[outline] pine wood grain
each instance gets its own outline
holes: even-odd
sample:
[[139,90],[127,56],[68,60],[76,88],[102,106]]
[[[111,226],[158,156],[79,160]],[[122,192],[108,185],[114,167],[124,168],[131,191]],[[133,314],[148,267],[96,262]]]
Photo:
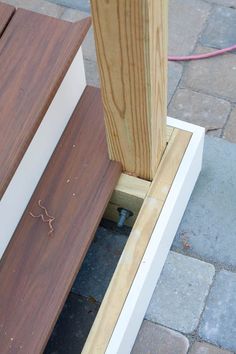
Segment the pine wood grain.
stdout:
[[[108,156],[100,91],[94,88],[87,88],[74,113],[22,218],[0,264],[0,353],[41,353],[45,345],[78,271],[111,195],[119,178],[121,171],[120,164],[109,160]],[[31,215],[43,214],[45,219],[50,219],[43,209],[38,206],[39,199],[49,215],[54,218],[52,225],[54,231],[50,234],[50,226],[48,222],[43,222],[42,218],[36,218]]]
[[100,73],[102,94],[105,112],[105,119],[109,152],[110,158],[121,162],[124,170],[144,179],[152,180],[166,145],[166,120],[167,98],[167,16],[168,0],[91,0],[92,12],[99,69]]
[[100,308],[83,350],[82,354],[104,354],[123,306],[135,276],[148,244],[154,228],[162,209],[176,174],[192,135],[191,133],[176,129],[172,134],[171,138],[143,204],[137,219],[134,225],[114,274]]
[[119,218],[118,208],[124,208],[132,211],[133,215],[126,219],[125,225],[129,226],[133,226],[134,223],[137,217],[150,186],[151,182],[131,176],[124,174],[122,174],[116,187],[112,195],[108,205],[104,214],[104,218],[111,220],[117,223]]
[[14,7],[7,4],[1,3],[0,4],[0,37],[1,37],[5,29],[12,17],[15,11],[15,9]]
[[0,199],[3,194],[48,108],[70,65],[81,44],[84,37],[90,25],[90,19],[85,19],[77,23],[70,23],[46,16],[34,13],[26,10],[18,9],[6,29],[3,36],[0,41],[0,122]]
[[[139,212],[150,187],[151,182],[132,176],[122,173],[118,183],[113,193],[104,215],[105,218],[111,220],[116,223],[118,222],[119,218],[118,208],[125,208],[131,211],[134,214],[127,219],[126,218],[125,225],[132,227],[137,219]],[[174,127],[167,126],[167,144],[168,144],[174,131]]]

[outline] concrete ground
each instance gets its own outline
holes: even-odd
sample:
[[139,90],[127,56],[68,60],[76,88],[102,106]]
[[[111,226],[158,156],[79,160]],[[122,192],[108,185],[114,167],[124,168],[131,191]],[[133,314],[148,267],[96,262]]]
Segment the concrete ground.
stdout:
[[[217,58],[187,63],[169,63],[168,111],[169,115],[206,127],[207,135],[205,145],[203,169],[186,211],[159,281],[157,285],[132,352],[132,354],[223,354],[236,353],[236,197],[236,99],[236,52]],[[103,221],[81,269],[46,349],[45,354],[77,354],[82,348],[128,236],[129,230],[118,231],[112,223]],[[174,55],[181,55],[206,52],[236,44],[236,0],[170,0],[169,43],[169,54]],[[8,3],[71,21],[78,20],[89,14],[89,0],[80,0],[0,0]],[[91,29],[83,46],[88,84],[99,86],[99,80],[96,67],[96,57]]]

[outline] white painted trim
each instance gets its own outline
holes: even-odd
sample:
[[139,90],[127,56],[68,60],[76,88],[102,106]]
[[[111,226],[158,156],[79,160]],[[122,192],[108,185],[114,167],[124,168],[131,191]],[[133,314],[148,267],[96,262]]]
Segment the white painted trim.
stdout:
[[24,156],[17,169],[0,202],[0,260],[12,236],[33,193],[58,142],[78,102],[85,88],[86,82],[82,52],[81,48],[76,55],[50,106],[41,123]]
[[132,348],[146,312],[149,303],[165,262],[167,256],[179,225],[201,169],[205,131],[203,128],[178,120],[168,117],[167,124],[174,127],[188,131],[193,133],[192,137],[176,176],[163,208],[152,234],[151,238],[128,295],[107,348],[106,354],[127,354],[131,352]]

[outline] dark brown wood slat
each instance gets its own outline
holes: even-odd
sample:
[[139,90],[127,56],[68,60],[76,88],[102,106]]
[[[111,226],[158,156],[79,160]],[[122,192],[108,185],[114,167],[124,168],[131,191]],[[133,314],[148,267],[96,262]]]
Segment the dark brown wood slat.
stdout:
[[24,10],[18,9],[6,29],[0,41],[0,128],[0,199],[3,194],[36,131],[48,108],[86,34],[90,24],[90,19],[86,19],[74,24]]
[[15,11],[15,9],[14,7],[7,4],[1,3],[0,4],[0,37],[1,37],[5,29],[12,17]]
[[[109,160],[107,150],[100,93],[99,89],[87,87],[60,141],[9,245],[0,264],[0,353],[39,353],[43,350],[45,345],[70,289],[95,232],[112,192],[115,187],[121,172],[120,164]],[[52,223],[54,230],[51,234],[49,224],[40,218],[35,218],[30,215],[44,214],[45,219],[49,219],[38,204],[39,199],[46,208],[49,214],[56,219]]]

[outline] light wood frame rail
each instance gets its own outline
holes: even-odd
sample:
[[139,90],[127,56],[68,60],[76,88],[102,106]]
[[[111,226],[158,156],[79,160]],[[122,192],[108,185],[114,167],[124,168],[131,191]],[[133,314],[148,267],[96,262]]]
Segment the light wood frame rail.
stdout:
[[[126,206],[136,200],[136,207],[142,204],[128,240],[102,303],[83,350],[82,354],[126,354],[130,353],[133,344],[146,311],[149,302],[165,261],[172,242],[197,179],[201,169],[204,137],[205,132],[203,128],[177,120],[169,118],[168,123],[173,129],[170,139],[154,179],[149,187],[144,183],[140,182],[142,186],[140,194],[136,191],[135,184],[131,188],[127,188],[129,177],[122,176],[113,197],[118,192],[118,203],[124,201]],[[140,202],[144,196],[144,203]],[[120,197],[125,192],[125,197]]]

